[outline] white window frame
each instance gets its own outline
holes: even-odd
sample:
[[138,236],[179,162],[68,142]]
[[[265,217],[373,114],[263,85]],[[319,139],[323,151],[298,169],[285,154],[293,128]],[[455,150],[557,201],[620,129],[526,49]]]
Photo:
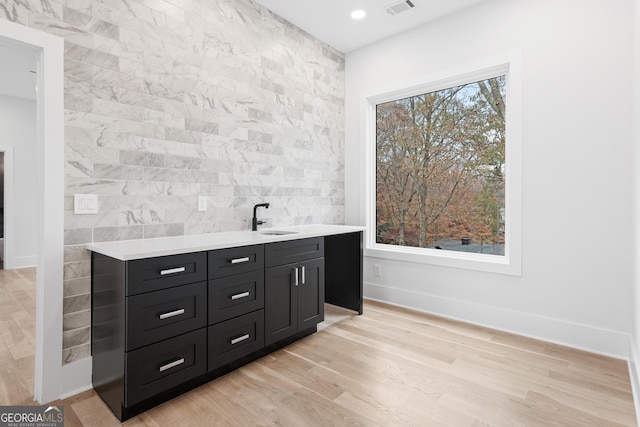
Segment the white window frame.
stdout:
[[[364,255],[368,257],[379,258],[496,273],[521,276],[522,272],[522,179],[521,175],[522,131],[522,122],[521,118],[522,104],[521,60],[519,52],[513,52],[505,55],[430,74],[411,82],[407,82],[376,90],[363,96],[363,120],[365,155],[365,220],[367,226]],[[506,76],[506,126],[505,221],[505,255],[493,255],[382,244],[376,243],[376,106],[383,103],[496,77],[502,75]]]

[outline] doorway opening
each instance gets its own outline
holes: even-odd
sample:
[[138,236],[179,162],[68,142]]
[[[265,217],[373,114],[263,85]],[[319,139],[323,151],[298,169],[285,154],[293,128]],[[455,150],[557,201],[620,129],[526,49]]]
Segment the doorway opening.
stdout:
[[37,76],[36,72],[38,55],[35,50],[7,42],[0,38],[0,56],[6,60],[0,68],[0,290],[5,334],[2,350],[5,356],[0,366],[0,386],[6,391],[7,405],[34,405],[36,299],[37,229],[37,182],[39,173],[34,164],[37,157]]
[[37,74],[37,52],[29,48],[9,44],[0,38],[0,57],[10,58],[0,69],[0,152],[4,156],[1,188],[3,192],[0,202],[2,211],[1,244],[3,248],[1,257],[4,270],[36,266],[38,238],[37,233],[37,212],[38,172],[34,161],[37,157]]
[[[62,339],[63,266],[64,224],[64,76],[64,39],[25,26],[0,19],[0,42],[3,46],[24,48],[35,54],[37,60],[36,77],[37,84],[36,99],[36,152],[29,169],[36,179],[36,220],[37,252],[35,338],[34,399],[42,404],[58,399],[63,392]],[[10,242],[9,227],[3,227],[5,240]],[[8,206],[4,205],[3,214],[6,225]],[[7,159],[5,150],[5,170],[10,163]]]

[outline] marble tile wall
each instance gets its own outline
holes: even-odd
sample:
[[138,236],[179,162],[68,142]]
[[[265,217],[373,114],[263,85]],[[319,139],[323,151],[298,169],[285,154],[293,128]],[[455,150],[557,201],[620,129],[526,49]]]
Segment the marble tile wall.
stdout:
[[[93,242],[249,229],[252,205],[263,201],[272,203],[261,215],[273,226],[313,223],[343,223],[344,212],[344,56],[249,0],[2,0],[0,17],[65,38],[65,239],[63,360],[67,363],[90,356],[90,260],[84,244]],[[73,196],[76,192],[99,195],[98,215],[73,215]],[[209,211],[197,212],[197,195],[207,196]]]

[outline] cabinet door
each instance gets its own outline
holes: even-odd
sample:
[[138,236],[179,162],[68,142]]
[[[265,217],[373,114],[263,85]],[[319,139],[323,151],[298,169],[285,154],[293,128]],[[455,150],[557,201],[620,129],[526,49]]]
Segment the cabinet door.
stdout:
[[299,267],[299,286],[297,287],[298,311],[297,315],[298,319],[298,330],[300,331],[314,326],[324,320],[325,281],[324,262],[324,258],[303,262]]
[[295,265],[287,265],[278,267],[265,269],[265,346],[274,343],[290,336],[298,331],[297,320],[298,305],[297,300],[297,288],[293,282]]

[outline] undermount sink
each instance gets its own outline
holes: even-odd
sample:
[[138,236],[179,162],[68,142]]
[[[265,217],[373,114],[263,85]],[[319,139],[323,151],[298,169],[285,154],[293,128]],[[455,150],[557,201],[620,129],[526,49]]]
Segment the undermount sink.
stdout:
[[267,230],[259,232],[259,234],[268,235],[282,235],[297,234],[297,232],[291,231],[271,230]]

